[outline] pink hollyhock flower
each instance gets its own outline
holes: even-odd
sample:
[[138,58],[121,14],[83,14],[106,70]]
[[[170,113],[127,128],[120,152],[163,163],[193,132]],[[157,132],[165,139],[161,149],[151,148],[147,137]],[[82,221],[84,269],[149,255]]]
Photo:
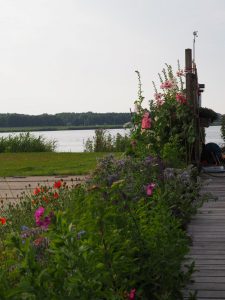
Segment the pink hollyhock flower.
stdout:
[[164,104],[164,100],[160,99],[158,100],[157,101],[157,106],[162,106]]
[[178,78],[179,77],[185,76],[184,70],[178,70],[176,74]]
[[163,89],[170,89],[175,87],[175,83],[172,81],[169,80],[165,81],[165,82],[161,84],[160,88]]
[[177,103],[178,102],[181,104],[185,104],[187,101],[185,97],[182,93],[177,93],[176,96]]
[[155,188],[155,184],[153,183],[151,183],[147,185],[146,188],[146,192],[147,196],[152,196],[154,188]]
[[142,129],[149,129],[151,126],[151,121],[150,114],[149,112],[145,112],[143,117],[142,120],[142,126],[141,124]]
[[135,298],[136,293],[136,289],[135,288],[131,290],[129,294],[129,300],[134,300]]
[[155,93],[154,96],[155,100],[157,101],[162,99],[163,94],[159,93]]

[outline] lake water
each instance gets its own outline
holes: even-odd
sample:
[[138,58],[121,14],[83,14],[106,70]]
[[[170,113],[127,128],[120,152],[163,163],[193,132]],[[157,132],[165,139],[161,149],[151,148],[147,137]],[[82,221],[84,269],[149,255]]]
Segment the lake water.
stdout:
[[[35,136],[42,136],[48,140],[57,140],[57,145],[56,152],[84,152],[84,145],[88,138],[92,138],[95,134],[95,130],[67,130],[63,131],[48,131],[30,132]],[[224,143],[220,135],[220,126],[211,126],[206,129],[206,143],[210,142],[214,142],[220,145]],[[110,129],[106,131],[114,137],[117,133],[124,134],[130,130],[120,129]],[[9,133],[5,133],[0,133],[0,137],[9,135]],[[20,134],[18,133],[10,133],[11,134]]]
[[[56,151],[59,152],[83,152],[85,143],[88,139],[89,138],[93,138],[95,134],[95,130],[65,130],[61,131],[37,131],[31,132],[31,134],[37,137],[41,135],[42,136],[47,140],[56,140],[56,146],[57,144]],[[129,130],[121,129],[108,129],[107,132],[114,136],[118,133],[119,133],[123,135]],[[5,137],[9,135],[9,134],[14,135],[19,135],[19,131],[18,133],[0,133],[0,137],[3,136]]]
[[221,137],[221,131],[220,133],[221,126],[211,126],[207,128],[206,129],[206,143],[213,142],[219,144],[217,145],[221,145],[225,143],[224,142],[222,138]]

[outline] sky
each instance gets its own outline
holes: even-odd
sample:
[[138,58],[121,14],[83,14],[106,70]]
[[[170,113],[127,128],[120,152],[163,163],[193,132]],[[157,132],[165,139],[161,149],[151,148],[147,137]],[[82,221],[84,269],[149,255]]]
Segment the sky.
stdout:
[[152,81],[159,87],[158,73],[165,67],[165,63],[172,65],[175,73],[177,69],[177,59],[184,68],[185,48],[192,48],[193,40],[193,31],[199,31],[196,40],[196,62],[198,70],[199,82],[206,85],[202,100],[202,106],[210,108],[219,113],[225,114],[225,97],[224,80],[225,60],[225,0],[76,0],[0,0],[0,113],[18,113],[36,115],[44,113],[53,114],[63,112],[128,112],[137,98],[138,84],[136,70],[140,71],[143,87],[143,93],[145,97],[144,105],[148,107],[148,101],[153,98],[154,91]]

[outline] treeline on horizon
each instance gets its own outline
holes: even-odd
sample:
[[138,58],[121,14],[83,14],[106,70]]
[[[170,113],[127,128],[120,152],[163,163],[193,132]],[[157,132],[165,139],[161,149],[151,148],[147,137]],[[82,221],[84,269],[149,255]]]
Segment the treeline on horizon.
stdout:
[[0,114],[0,127],[22,127],[45,126],[96,126],[101,125],[99,126],[106,125],[123,125],[126,123],[131,121],[131,117],[130,113],[99,113],[88,112],[84,113],[58,113],[53,115],[49,114],[33,115],[10,113]]

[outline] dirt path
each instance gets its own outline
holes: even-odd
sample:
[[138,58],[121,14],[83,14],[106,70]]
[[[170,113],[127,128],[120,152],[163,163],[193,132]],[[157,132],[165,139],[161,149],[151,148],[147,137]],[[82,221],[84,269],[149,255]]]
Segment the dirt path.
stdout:
[[60,180],[62,180],[67,183],[68,186],[73,186],[80,183],[85,181],[88,177],[86,176],[31,176],[25,177],[19,176],[17,177],[0,177],[0,200],[6,202],[4,203],[14,201],[20,199],[24,192],[27,193],[32,193],[35,188],[38,184],[42,185],[53,186],[54,182]]

